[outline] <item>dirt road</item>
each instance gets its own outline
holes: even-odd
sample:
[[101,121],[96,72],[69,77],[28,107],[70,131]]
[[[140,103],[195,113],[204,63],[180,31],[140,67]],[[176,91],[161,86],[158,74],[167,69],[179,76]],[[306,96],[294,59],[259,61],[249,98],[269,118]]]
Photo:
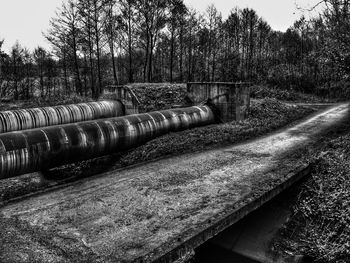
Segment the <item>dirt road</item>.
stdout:
[[184,257],[192,248],[211,237],[255,208],[252,204],[263,203],[267,199],[283,190],[282,185],[292,180],[298,171],[306,165],[305,161],[295,154],[312,143],[317,143],[320,134],[331,128],[336,130],[336,125],[348,119],[348,104],[339,104],[295,126],[251,142],[205,152],[174,157],[118,171],[111,172],[73,183],[64,188],[59,189],[10,204],[0,209],[0,262],[111,262],[152,261],[171,251],[174,258]]

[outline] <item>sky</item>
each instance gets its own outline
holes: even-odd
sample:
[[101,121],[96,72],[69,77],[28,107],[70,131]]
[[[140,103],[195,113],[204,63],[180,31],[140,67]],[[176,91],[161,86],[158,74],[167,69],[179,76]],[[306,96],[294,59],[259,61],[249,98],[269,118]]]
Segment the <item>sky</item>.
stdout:
[[[56,8],[60,6],[63,0],[0,0],[0,39],[5,39],[3,50],[8,51],[14,43],[18,40],[21,45],[32,50],[39,45],[49,49],[49,44],[42,35],[42,32],[46,32],[49,27],[49,19],[55,15]],[[317,2],[317,0],[183,0],[187,5],[196,9],[201,12],[205,12],[207,6],[213,3],[222,14],[225,19],[232,9],[237,6],[241,8],[249,7],[255,9],[259,16],[263,17],[271,26],[274,30],[284,31],[294,23],[301,15],[301,11],[296,9],[296,4],[306,8],[311,6]]]

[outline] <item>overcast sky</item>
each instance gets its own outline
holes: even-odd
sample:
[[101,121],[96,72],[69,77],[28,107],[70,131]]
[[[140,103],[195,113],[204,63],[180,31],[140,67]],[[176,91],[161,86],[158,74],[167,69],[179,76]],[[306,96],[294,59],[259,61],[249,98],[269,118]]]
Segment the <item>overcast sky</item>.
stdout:
[[[49,45],[42,35],[42,32],[46,32],[49,26],[49,20],[55,13],[56,8],[61,5],[62,0],[0,0],[0,39],[5,39],[5,49],[6,51],[18,40],[22,46],[33,49],[39,45],[49,48]],[[301,12],[296,9],[296,3],[304,7],[308,7],[317,2],[317,0],[184,0],[186,4],[202,12],[204,12],[209,4],[213,3],[222,14],[225,19],[228,15],[230,10],[237,6],[241,8],[248,7],[255,9],[260,17],[261,16],[276,30],[285,31],[288,27],[292,25],[294,21],[300,17]]]

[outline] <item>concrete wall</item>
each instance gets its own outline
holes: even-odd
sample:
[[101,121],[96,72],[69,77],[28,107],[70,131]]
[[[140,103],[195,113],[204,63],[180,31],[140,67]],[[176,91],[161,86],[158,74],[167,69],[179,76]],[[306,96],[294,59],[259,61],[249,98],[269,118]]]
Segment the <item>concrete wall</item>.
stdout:
[[218,82],[214,83],[204,82],[199,82],[197,83],[188,83],[187,86],[188,97],[191,101],[193,105],[198,105],[208,103],[215,106],[218,111],[218,114],[221,121],[226,122],[237,120],[244,120],[248,116],[250,107],[250,83],[222,83]]
[[108,86],[103,89],[103,92],[99,99],[105,100],[106,99],[118,100],[122,102],[125,107],[125,115],[139,114],[139,108],[140,102],[137,97],[134,93],[129,87],[125,86]]

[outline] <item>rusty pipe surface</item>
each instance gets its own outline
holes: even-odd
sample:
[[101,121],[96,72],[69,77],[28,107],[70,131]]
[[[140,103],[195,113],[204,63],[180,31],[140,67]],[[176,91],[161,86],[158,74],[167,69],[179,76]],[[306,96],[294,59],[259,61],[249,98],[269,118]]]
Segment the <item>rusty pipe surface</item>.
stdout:
[[122,103],[118,101],[97,101],[99,102],[82,103],[78,104],[62,105],[51,107],[34,108],[5,111],[0,112],[0,133],[30,129],[56,125],[92,120],[103,118],[115,117],[124,115],[124,112]]
[[176,109],[105,119],[42,128],[8,133],[0,134],[0,179],[11,177],[18,175],[51,168],[67,164],[99,157],[127,149],[131,148],[159,136],[170,132],[174,132],[215,123],[216,121],[214,114],[209,106],[199,106],[180,109]]

